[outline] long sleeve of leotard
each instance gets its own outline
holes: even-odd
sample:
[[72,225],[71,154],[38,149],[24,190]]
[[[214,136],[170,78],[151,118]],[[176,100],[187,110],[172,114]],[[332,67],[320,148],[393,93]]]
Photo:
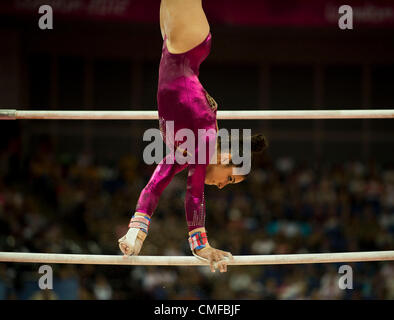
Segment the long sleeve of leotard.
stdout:
[[188,167],[188,171],[187,186],[185,200],[185,211],[187,223],[189,231],[200,227],[204,227],[205,223],[205,212],[204,189],[206,165],[202,164],[188,165],[181,165],[175,162],[174,164],[167,164],[164,160],[158,164],[152,175],[150,180],[140,194],[135,211],[152,216],[158,204],[159,199],[162,193],[177,173]]
[[188,171],[187,186],[185,200],[185,211],[187,223],[189,231],[205,226],[205,217],[206,215],[204,193],[206,169],[215,147],[216,135],[213,131],[206,137],[205,157],[198,164],[198,150],[196,150],[194,164],[178,164],[175,158],[173,165],[166,163],[170,158],[170,154],[158,164],[148,184],[141,192],[136,209],[136,212],[144,213],[152,216],[157,206],[161,194],[177,173],[188,167]]
[[144,213],[152,216],[158,204],[159,199],[162,193],[171,181],[175,175],[187,167],[187,164],[182,165],[173,160],[173,156],[169,154],[157,165],[155,170],[152,175],[150,180],[140,194],[139,199],[137,203],[136,212]]
[[204,192],[206,171],[208,166],[216,148],[216,131],[212,129],[212,130],[206,132],[205,136],[198,137],[198,140],[205,139],[205,146],[196,149],[195,159],[194,164],[189,164],[188,170],[187,187],[185,199],[185,208],[186,216],[189,232],[197,228],[205,227],[205,215],[206,217]]
[[196,164],[194,165],[189,165],[187,183],[187,187],[185,199],[185,210],[187,223],[189,232],[197,228],[205,227],[205,218],[206,214],[205,209],[204,188],[206,168],[206,165],[200,164]]

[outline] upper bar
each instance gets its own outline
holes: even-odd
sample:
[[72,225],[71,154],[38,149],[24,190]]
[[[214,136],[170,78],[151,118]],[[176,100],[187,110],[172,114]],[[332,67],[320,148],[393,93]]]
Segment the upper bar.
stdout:
[[[367,109],[354,109],[350,110],[248,110],[226,111],[217,111],[217,120],[253,120],[276,119],[369,119],[375,119],[394,118],[394,109],[375,109],[371,110]],[[93,111],[35,110],[23,110],[7,109],[9,110],[0,109],[0,120],[33,119],[80,120],[158,120],[158,111]]]
[[[127,257],[118,255],[91,255],[69,254],[28,253],[20,252],[0,252],[0,262],[46,263],[75,264],[123,265],[146,265],[169,266],[191,266],[208,265],[208,263],[193,256],[131,256]],[[256,255],[234,256],[234,261],[229,261],[228,265],[267,265],[290,264],[340,263],[351,262],[382,261],[394,261],[394,251],[374,251],[372,252],[356,252],[334,253],[306,254],[266,255]]]

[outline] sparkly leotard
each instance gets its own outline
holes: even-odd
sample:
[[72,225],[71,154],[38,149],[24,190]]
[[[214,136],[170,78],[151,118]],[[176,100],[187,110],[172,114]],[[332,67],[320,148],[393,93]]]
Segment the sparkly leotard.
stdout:
[[[186,220],[190,231],[205,225],[205,212],[204,185],[206,169],[212,154],[212,146],[215,146],[216,134],[216,113],[217,105],[198,80],[200,64],[208,57],[211,47],[212,36],[210,32],[205,40],[197,46],[187,52],[179,54],[170,53],[166,45],[166,37],[164,40],[159,71],[159,80],[157,97],[160,129],[164,140],[171,150],[176,152],[180,142],[172,140],[166,132],[166,127],[169,121],[173,122],[175,136],[177,131],[185,128],[191,130],[196,138],[194,155],[196,160],[199,152],[205,151],[206,157],[205,163],[200,162],[180,164],[173,160],[173,152],[166,156],[157,166],[149,182],[141,193],[136,208],[136,212],[141,212],[152,216],[162,193],[175,175],[188,167],[187,187],[185,201]],[[200,151],[197,147],[198,128],[209,130],[206,136],[206,149]]]

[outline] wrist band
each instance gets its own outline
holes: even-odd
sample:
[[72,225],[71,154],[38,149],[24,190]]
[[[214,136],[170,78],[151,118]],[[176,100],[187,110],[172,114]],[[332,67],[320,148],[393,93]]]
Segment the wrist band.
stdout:
[[198,250],[202,249],[206,247],[208,243],[207,234],[206,232],[197,232],[191,235],[190,236],[188,240],[192,252],[194,252],[194,250]]
[[134,215],[131,219],[128,227],[131,228],[136,228],[141,230],[147,234],[150,222],[151,219],[147,217],[143,216],[136,216]]

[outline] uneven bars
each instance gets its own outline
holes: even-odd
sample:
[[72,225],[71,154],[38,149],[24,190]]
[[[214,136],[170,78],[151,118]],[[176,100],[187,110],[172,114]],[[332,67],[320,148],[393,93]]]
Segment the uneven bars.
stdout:
[[[373,119],[394,118],[394,109],[372,109],[374,110],[363,109],[359,110],[354,109],[350,110],[259,110],[249,110],[217,111],[217,120],[245,120],[292,119]],[[27,110],[5,109],[0,109],[0,120],[34,119],[59,120],[158,120],[158,111],[153,111],[82,111],[60,110],[56,111],[50,110]]]
[[[145,265],[168,266],[193,266],[208,265],[208,263],[193,256],[132,256],[126,257],[119,255],[97,255],[63,254],[33,253],[10,252],[0,252],[0,262],[44,263],[53,264],[86,264],[109,265]],[[381,261],[394,261],[394,251],[374,251],[372,252],[356,252],[334,253],[302,254],[270,255],[256,255],[234,256],[234,261],[229,261],[228,265],[270,265],[293,264],[339,263],[352,262]]]

